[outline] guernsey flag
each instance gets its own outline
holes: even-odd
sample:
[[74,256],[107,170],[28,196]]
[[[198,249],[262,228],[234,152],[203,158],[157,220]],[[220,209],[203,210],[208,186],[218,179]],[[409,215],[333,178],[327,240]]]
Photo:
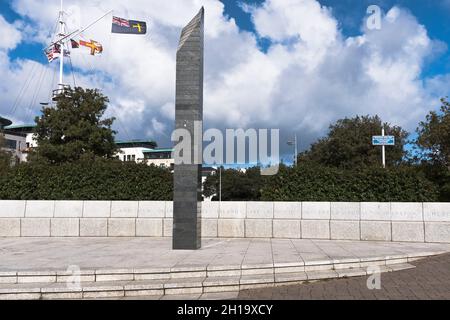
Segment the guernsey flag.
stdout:
[[147,26],[146,22],[143,21],[129,20],[117,17],[113,17],[112,26],[112,33],[125,34],[132,34],[145,35],[147,32]]

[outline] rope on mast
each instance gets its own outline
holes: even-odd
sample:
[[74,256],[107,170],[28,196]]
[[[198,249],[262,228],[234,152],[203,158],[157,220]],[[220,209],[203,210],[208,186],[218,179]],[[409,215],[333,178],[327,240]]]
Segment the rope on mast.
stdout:
[[20,104],[25,93],[28,89],[31,83],[35,76],[36,68],[39,64],[33,61],[34,62],[33,65],[31,72],[30,71],[31,74],[29,78],[27,78],[19,93],[15,102],[12,107],[11,111],[10,112],[11,115],[14,115],[17,108],[19,104]]
[[74,87],[76,87],[76,83],[74,70],[72,62],[72,59],[69,55],[69,59],[71,70],[71,72],[73,77]]
[[78,55],[81,56],[83,60],[84,64],[85,62],[86,67],[89,71],[90,74],[94,74],[96,73],[92,63],[91,63],[88,58],[87,60],[86,57],[82,54]]
[[56,70],[57,69],[53,68],[53,75],[52,80],[50,84],[49,96],[48,98],[49,104],[52,99],[53,91],[53,87],[55,82],[56,74]]
[[35,104],[39,94],[41,91],[42,85],[49,69],[44,66],[44,68],[41,73],[41,78],[40,76],[39,81],[30,104],[29,109],[28,107],[28,112],[26,116],[28,117],[29,113],[31,113],[33,105]]

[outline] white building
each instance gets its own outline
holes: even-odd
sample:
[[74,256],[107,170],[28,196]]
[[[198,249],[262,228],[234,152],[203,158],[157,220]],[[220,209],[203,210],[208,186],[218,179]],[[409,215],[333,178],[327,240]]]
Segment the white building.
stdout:
[[25,137],[25,145],[22,151],[24,154],[24,161],[26,161],[26,157],[31,148],[33,148],[37,146],[35,139],[34,140],[35,135],[33,132],[35,125],[31,124],[25,124],[23,125],[10,125],[6,127],[5,126],[5,130],[13,134],[22,135],[26,136]]
[[0,117],[0,134],[2,134],[5,141],[4,149],[11,152],[13,156],[14,163],[18,163],[26,161],[27,155],[26,157],[27,147],[27,135],[21,132],[17,132],[13,130],[11,130],[7,127],[11,125],[11,121],[7,119]]
[[120,148],[120,152],[117,156],[120,160],[125,162],[130,161],[138,163],[145,163],[149,165],[154,165],[160,167],[164,167],[173,169],[174,164],[174,160],[172,156],[173,149],[168,149],[156,148],[157,144],[153,141],[144,141],[135,140],[131,141],[121,141],[117,142],[117,146]]
[[152,141],[138,140],[134,140],[130,141],[120,141],[116,142],[116,144],[120,150],[117,156],[121,161],[127,162],[132,161],[138,163],[142,163],[144,160],[144,151],[155,148],[157,146],[156,142]]
[[144,151],[144,162],[149,165],[153,165],[161,167],[169,168],[172,170],[174,169],[175,161],[173,157],[173,149],[163,148],[159,148],[155,149],[149,149]]

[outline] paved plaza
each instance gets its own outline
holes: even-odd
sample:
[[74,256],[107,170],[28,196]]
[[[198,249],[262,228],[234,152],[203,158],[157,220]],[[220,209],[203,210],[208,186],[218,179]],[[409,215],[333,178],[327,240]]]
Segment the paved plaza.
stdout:
[[[3,238],[0,242],[0,299],[86,299],[107,298],[126,299],[130,298],[159,299],[228,299],[241,298],[289,298],[316,297],[310,292],[327,292],[332,295],[342,291],[348,297],[347,292],[365,284],[365,278],[371,274],[370,268],[375,268],[384,275],[389,273],[395,283],[395,271],[415,269],[415,264],[432,257],[450,252],[450,244],[344,241],[287,239],[205,239],[201,250],[173,251],[170,239],[166,238]],[[361,276],[360,282],[340,280],[333,290],[324,287],[328,282],[313,284],[321,280]],[[362,286],[359,291],[370,296],[365,290]],[[407,274],[403,281],[410,279]],[[256,289],[256,291],[244,291],[248,289]]]
[[401,258],[406,255],[426,256],[450,252],[450,244],[344,241],[289,239],[204,239],[202,248],[198,250],[172,250],[172,243],[170,238],[15,238],[1,238],[0,243],[0,271],[7,271],[66,270],[68,266],[75,265],[83,269],[163,268],[199,267],[209,268],[223,266],[251,266],[255,267],[301,265],[312,263],[323,264],[341,262],[352,262],[372,258]]

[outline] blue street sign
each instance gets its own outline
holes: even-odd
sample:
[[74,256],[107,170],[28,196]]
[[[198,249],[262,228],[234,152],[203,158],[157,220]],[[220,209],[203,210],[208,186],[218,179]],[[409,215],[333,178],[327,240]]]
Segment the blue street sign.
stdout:
[[395,137],[393,136],[373,136],[372,139],[372,144],[375,146],[394,146],[395,144]]

